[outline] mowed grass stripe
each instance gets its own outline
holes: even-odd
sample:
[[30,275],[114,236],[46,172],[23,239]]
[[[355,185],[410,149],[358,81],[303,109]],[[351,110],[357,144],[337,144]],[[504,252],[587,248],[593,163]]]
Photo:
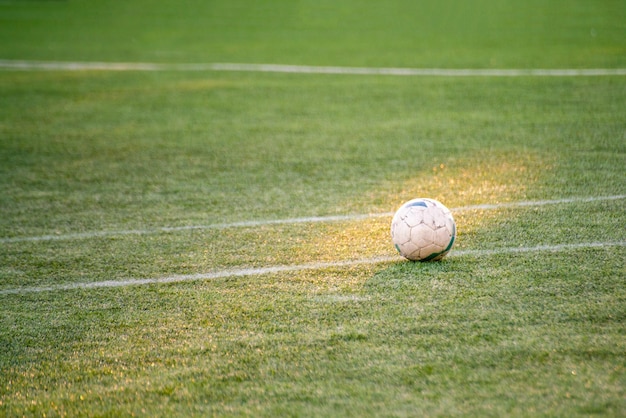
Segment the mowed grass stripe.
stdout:
[[[227,269],[210,272],[185,275],[175,275],[157,278],[151,278],[120,280],[114,280],[46,286],[17,288],[0,290],[0,295],[16,295],[30,293],[37,293],[53,291],[64,291],[82,289],[111,288],[156,284],[164,284],[249,276],[257,276],[269,274],[310,270],[319,270],[385,263],[403,260],[400,256],[379,256],[371,258],[330,262],[318,262],[295,265],[281,265],[255,268]],[[612,242],[595,242],[568,244],[544,245],[529,247],[509,247],[484,250],[462,250],[454,251],[447,257],[482,256],[488,256],[537,252],[555,252],[588,248],[602,248],[620,246],[626,246],[626,241],[614,241]]]
[[[139,229],[108,231],[97,231],[63,234],[51,234],[36,236],[0,238],[0,243],[33,242],[100,238],[114,236],[137,235],[143,235],[174,232],[193,230],[220,229],[273,225],[330,222],[353,221],[370,218],[393,216],[393,212],[385,212],[383,213],[302,217],[270,220],[244,221],[239,222],[181,226],[173,227],[167,226],[149,229]],[[527,207],[574,203],[580,203],[619,200],[626,198],[626,195],[610,195],[612,196],[580,197],[546,200],[510,202],[506,203],[470,205],[450,209],[453,213],[457,213],[476,210],[494,210],[506,208]]]
[[622,68],[554,69],[482,69],[462,68],[458,69],[436,68],[399,68],[391,67],[385,68],[363,67],[317,66],[272,64],[216,63],[177,64],[138,62],[72,62],[50,61],[8,60],[0,60],[0,69],[30,71],[180,71],[184,72],[197,71],[259,72],[274,73],[362,75],[409,76],[464,77],[554,77],[609,76],[626,76],[626,69]]

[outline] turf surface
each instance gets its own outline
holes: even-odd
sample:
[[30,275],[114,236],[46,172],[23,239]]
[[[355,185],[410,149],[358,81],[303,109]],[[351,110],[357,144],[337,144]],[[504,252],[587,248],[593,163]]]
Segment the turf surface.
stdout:
[[[0,415],[13,416],[210,416],[623,416],[626,412],[625,264],[626,256],[626,77],[410,77],[219,72],[0,71]],[[451,7],[449,2],[396,2],[366,8],[359,2],[142,2],[7,1],[0,3],[0,59],[172,63],[233,62],[311,65],[444,68],[626,68],[624,8],[618,1],[494,2]],[[439,199],[455,211],[459,235],[451,256],[438,263],[409,263],[396,258],[389,237],[390,212],[416,195]],[[351,261],[372,260],[361,264],[173,283],[42,291],[42,287],[160,278],[242,269]],[[344,220],[294,222],[289,219],[335,216]]]

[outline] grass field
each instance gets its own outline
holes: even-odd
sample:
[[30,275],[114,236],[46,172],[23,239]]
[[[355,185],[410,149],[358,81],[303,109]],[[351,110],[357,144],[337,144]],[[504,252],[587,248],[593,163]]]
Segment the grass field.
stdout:
[[[365,6],[357,1],[46,1],[0,1],[0,416],[626,416],[626,76],[417,76],[169,70],[147,71],[42,70],[39,61],[186,64],[228,63],[377,68],[505,69],[626,69],[626,11],[622,1],[482,1],[471,2],[394,0]],[[454,211],[459,237],[450,255],[438,263],[410,263],[397,256],[388,236],[391,215],[403,201],[419,196],[437,198]],[[31,70],[9,69],[14,60],[30,62]]]

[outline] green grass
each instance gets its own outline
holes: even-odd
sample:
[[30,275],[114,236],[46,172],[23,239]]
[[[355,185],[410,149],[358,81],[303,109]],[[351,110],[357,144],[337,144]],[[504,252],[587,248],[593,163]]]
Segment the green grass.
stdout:
[[554,0],[549,2],[530,0],[525,2],[482,0],[470,2],[388,0],[380,3],[330,0],[304,1],[274,0],[270,2],[239,1],[235,2],[188,0],[172,3],[137,0],[130,2],[100,1],[6,1],[0,4],[0,39],[7,39],[0,46],[2,58],[113,61],[204,62],[250,62],[290,64],[443,67],[557,67],[609,67],[626,65],[625,24],[626,12],[620,0],[582,1]]
[[[0,85],[0,416],[626,416],[625,310],[626,246],[626,79],[622,77],[408,77],[200,72],[1,71]],[[626,66],[624,12],[621,2],[483,2],[465,6],[443,2],[397,2],[368,7],[356,2],[188,2],[169,5],[153,2],[7,1],[0,3],[0,59],[155,62],[253,62],[290,64],[465,68],[617,68]],[[416,195],[437,198],[450,207],[573,198],[569,202],[455,211],[459,234],[451,256],[438,263],[383,262],[167,284],[30,292],[37,287],[198,274],[224,270],[393,257],[388,216],[344,221],[225,226],[234,222],[390,212]],[[164,231],[160,227],[209,227]],[[587,202],[585,197],[619,197]]]

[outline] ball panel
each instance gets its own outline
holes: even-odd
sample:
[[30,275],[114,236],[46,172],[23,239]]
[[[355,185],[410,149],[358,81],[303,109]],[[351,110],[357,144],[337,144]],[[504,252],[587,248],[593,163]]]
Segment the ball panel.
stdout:
[[405,215],[403,219],[409,227],[414,227],[418,225],[423,222],[424,212],[424,208],[415,206],[411,206],[406,208],[407,209]]
[[436,230],[434,233],[434,242],[438,244],[442,249],[447,247],[452,237],[451,232],[445,225]]
[[434,231],[424,224],[422,224],[412,229],[411,234],[411,242],[413,242],[420,251],[419,254],[420,258],[424,258],[424,252],[423,250],[432,244],[434,235]]
[[411,229],[403,222],[405,221],[401,221],[393,225],[394,226],[392,230],[392,235],[394,243],[399,244],[403,244],[411,240]]
[[439,246],[435,244],[430,244],[420,249],[420,258],[425,261],[429,260],[434,257],[438,256],[441,252],[442,248]]

